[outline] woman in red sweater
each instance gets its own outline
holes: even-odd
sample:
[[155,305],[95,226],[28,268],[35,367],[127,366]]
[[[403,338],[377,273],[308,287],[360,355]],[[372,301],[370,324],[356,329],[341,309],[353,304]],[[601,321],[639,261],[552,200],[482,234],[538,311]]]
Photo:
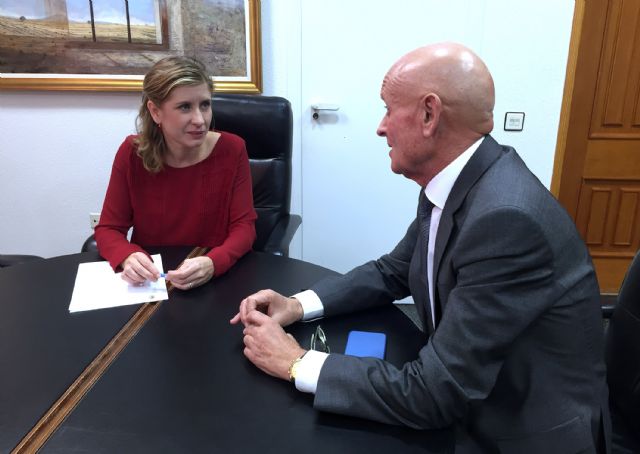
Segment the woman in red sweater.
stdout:
[[[158,279],[159,272],[144,250],[143,246],[183,245],[211,247],[207,256],[188,259],[177,269],[167,272],[167,278],[176,288],[187,289],[204,284],[215,275],[223,274],[242,256],[250,250],[255,239],[255,212],[253,206],[251,177],[245,145],[242,139],[230,133],[209,130],[212,117],[211,101],[212,83],[203,65],[194,59],[182,57],[168,57],[157,62],[144,77],[143,96],[137,123],[138,135],[126,137],[116,155],[99,223],[94,232],[100,253],[115,270],[122,269],[122,278],[132,284]],[[129,228],[133,228],[130,242],[126,239]]]

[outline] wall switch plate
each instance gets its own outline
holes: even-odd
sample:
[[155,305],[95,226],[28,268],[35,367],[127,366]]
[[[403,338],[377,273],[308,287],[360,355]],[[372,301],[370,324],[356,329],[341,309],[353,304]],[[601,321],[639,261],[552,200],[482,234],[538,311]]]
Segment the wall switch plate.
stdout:
[[96,225],[99,223],[100,213],[89,213],[90,227],[91,229],[95,229]]
[[522,131],[524,122],[525,114],[524,112],[505,112],[504,131]]

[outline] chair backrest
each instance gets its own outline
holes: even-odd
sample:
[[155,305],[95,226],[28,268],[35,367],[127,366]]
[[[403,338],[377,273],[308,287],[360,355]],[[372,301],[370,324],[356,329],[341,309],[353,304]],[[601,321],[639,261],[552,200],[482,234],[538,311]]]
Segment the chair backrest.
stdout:
[[618,411],[620,415],[637,440],[640,440],[640,250],[635,256],[628,270],[621,287],[615,307],[607,331],[606,357],[607,367],[607,376],[612,406],[612,411]]
[[237,94],[214,94],[212,101],[213,119],[211,128],[234,133],[245,140],[250,161],[253,184],[253,199],[258,218],[256,222],[257,239],[254,245],[254,250],[263,250],[266,242],[278,221],[290,213],[292,138],[293,125],[291,107],[289,101],[281,97],[277,97]]

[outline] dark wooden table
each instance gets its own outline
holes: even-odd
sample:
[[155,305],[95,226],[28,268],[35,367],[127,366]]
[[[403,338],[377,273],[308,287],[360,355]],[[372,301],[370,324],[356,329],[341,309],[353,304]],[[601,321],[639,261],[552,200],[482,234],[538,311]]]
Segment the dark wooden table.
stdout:
[[[333,272],[306,262],[262,253],[250,253],[225,275],[189,292],[174,290],[167,302],[159,303],[145,323],[47,440],[40,452],[143,453],[174,452],[181,453],[308,452],[328,454],[338,452],[449,452],[450,434],[446,432],[420,431],[380,424],[356,418],[317,412],[312,408],[313,396],[298,392],[291,384],[265,375],[243,357],[241,327],[228,324],[243,297],[265,287],[287,294],[295,293]],[[78,262],[97,260],[92,254],[76,254],[0,271],[0,290],[10,297],[1,304],[0,334],[0,452],[14,448],[37,421],[141,306],[132,306],[71,314],[67,313]],[[348,330],[381,331],[387,333],[387,359],[398,366],[414,358],[424,341],[422,333],[396,307],[389,307],[320,321],[333,351],[344,352]],[[317,322],[295,324],[288,329],[306,348]],[[162,252],[166,269],[179,263],[179,254]]]

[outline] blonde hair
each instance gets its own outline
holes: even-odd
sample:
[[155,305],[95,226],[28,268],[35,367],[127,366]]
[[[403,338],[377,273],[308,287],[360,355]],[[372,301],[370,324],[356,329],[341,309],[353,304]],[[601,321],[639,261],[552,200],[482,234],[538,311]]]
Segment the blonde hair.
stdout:
[[179,56],[170,56],[162,59],[155,63],[145,76],[143,84],[143,90],[142,101],[136,123],[138,136],[135,142],[137,146],[137,154],[141,157],[145,169],[152,173],[159,173],[163,168],[163,157],[166,152],[166,146],[161,129],[154,121],[147,106],[149,100],[159,107],[176,87],[206,84],[213,93],[213,83],[203,64],[194,58]]

